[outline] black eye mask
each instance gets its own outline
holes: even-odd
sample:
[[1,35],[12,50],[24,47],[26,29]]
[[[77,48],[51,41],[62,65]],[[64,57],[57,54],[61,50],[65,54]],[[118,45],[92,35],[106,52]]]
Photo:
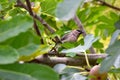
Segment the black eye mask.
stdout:
[[81,30],[77,30],[80,34],[84,32]]

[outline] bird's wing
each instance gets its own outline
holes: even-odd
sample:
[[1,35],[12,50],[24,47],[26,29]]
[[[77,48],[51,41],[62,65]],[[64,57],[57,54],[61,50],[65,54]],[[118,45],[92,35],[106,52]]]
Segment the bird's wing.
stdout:
[[69,34],[65,34],[61,39],[62,42],[64,40],[67,39]]

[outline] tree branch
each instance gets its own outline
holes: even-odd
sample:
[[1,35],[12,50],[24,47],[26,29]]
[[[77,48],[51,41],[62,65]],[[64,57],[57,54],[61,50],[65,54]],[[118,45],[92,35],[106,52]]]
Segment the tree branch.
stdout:
[[[34,25],[33,26],[37,34],[37,35],[41,37],[40,41],[43,45],[44,43],[42,36],[38,27],[35,19],[33,17],[34,23]],[[30,15],[33,16],[34,16],[34,14],[31,8],[31,4],[29,0],[26,0],[27,7],[28,9],[26,10],[28,10]]]
[[[83,36],[85,37],[87,33],[86,32],[80,20],[76,14],[73,19],[78,26],[79,29],[83,31]],[[96,53],[93,47],[91,45],[90,49],[89,49],[91,53],[95,54]]]
[[[53,66],[57,64],[62,63],[67,65],[78,66],[84,66],[88,64],[86,64],[85,55],[81,54],[78,55],[80,56],[76,58],[64,57],[54,57],[44,58],[40,56],[35,59],[32,61],[30,62],[40,63],[45,64],[51,66]],[[103,59],[108,55],[105,54],[89,54],[87,55],[89,60],[89,61],[91,65],[95,65],[98,58],[99,60],[100,58]]]
[[37,35],[41,37],[40,41],[42,45],[43,43],[44,45],[44,41],[42,37],[41,32],[40,32],[37,24],[35,20],[34,21],[34,25],[33,25],[35,30],[36,30]]
[[[87,54],[87,57],[91,59],[93,59],[104,58],[108,55],[106,54]],[[51,56],[66,57],[66,53],[62,53],[58,54],[55,52],[49,52],[48,55]],[[77,53],[76,56],[79,57],[84,57],[86,56],[82,53]]]
[[[40,16],[37,16],[37,14],[34,13],[32,13],[32,11],[29,11],[29,9],[30,7],[29,8],[25,4],[23,4],[21,0],[17,0],[17,4],[15,5],[15,7],[20,7],[26,9],[27,11],[29,11],[30,14],[31,14],[31,15],[34,19],[37,19],[38,21],[41,22],[41,23],[44,27],[47,28],[51,33],[54,33],[55,32],[54,29],[51,28],[51,26],[49,24],[48,25],[46,21],[44,21]],[[57,42],[60,42],[60,39],[56,35],[55,40],[56,40],[56,44]],[[30,5],[28,5],[29,7]],[[29,2],[26,2],[29,3]],[[26,0],[26,1],[28,1]],[[34,14],[32,15],[32,14]]]
[[107,6],[113,9],[120,11],[120,8],[114,6],[110,4],[109,4],[106,2],[102,0],[98,0],[102,5]]
[[23,8],[30,12],[31,16],[41,22],[42,25],[44,25],[44,27],[48,29],[51,33],[52,33],[56,32],[51,28],[49,24],[48,24],[39,16],[37,16],[34,12],[33,14],[35,15],[32,15],[31,11],[29,11],[29,8],[24,4],[23,4],[21,0],[17,0],[17,5],[16,3],[15,7],[19,7]]

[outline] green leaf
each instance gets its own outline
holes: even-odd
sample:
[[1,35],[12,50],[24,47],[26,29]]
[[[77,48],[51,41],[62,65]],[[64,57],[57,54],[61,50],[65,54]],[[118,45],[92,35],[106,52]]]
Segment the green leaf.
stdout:
[[25,32],[29,29],[32,28],[32,19],[31,18],[27,16],[19,15],[20,16],[16,16],[9,20],[3,21],[0,22],[0,26],[1,24],[0,29],[0,42],[2,42],[8,39],[16,36],[23,32]]
[[75,47],[76,43],[77,42],[71,42],[73,43],[67,42],[60,45],[65,48],[66,48],[66,49]]
[[114,65],[116,68],[120,68],[120,54],[116,59],[114,63]]
[[[80,73],[80,69],[69,66],[65,67],[63,67],[65,68],[61,70],[61,80],[86,80],[86,77],[82,75],[78,74]],[[60,64],[59,68],[61,66]],[[62,66],[63,66],[63,65],[62,64]]]
[[104,47],[102,42],[98,41],[97,40],[94,44],[93,42],[93,47],[95,48],[99,48],[100,49]]
[[120,73],[120,68],[116,69],[112,69],[108,72],[113,73]]
[[118,36],[119,36],[120,32],[120,30],[116,30],[113,34],[111,40],[110,39],[110,44],[108,45],[111,45],[116,41]]
[[76,53],[67,53],[66,56],[71,57],[75,57],[76,55]]
[[56,7],[58,2],[57,0],[42,0],[41,4],[40,4],[42,11],[43,14],[45,14],[54,16]]
[[54,72],[51,68],[43,65],[35,64],[10,64],[8,65],[0,65],[0,79],[7,80],[54,80],[52,79],[56,80],[59,80],[58,74]]
[[40,45],[40,46],[32,43],[30,44],[29,44],[19,49],[18,50],[18,51],[20,55],[20,59],[18,60],[25,61],[29,61],[35,59],[36,57],[46,53],[50,51],[52,47],[47,45]]
[[66,49],[62,50],[61,53],[75,53],[73,54],[81,52],[85,52],[85,50],[84,46],[78,45],[80,46],[74,47],[76,48]]
[[86,77],[82,75],[79,74],[80,70],[75,68],[72,68],[68,66],[69,67],[66,67],[63,71],[62,69],[62,73],[61,80],[86,80]]
[[80,45],[74,48],[69,49],[65,50],[67,49],[60,51],[63,53],[75,53],[84,52],[91,47],[93,43],[99,39],[99,37],[95,38],[94,37],[93,35],[89,34],[90,35],[86,35],[84,39],[84,43],[86,44],[82,45],[84,46]]
[[64,64],[57,64],[54,66],[54,70],[58,73],[61,74],[62,72],[66,67],[66,65]]
[[28,30],[27,32],[21,33],[19,35],[12,38],[8,39],[0,44],[7,45],[9,45],[16,49],[18,49],[27,45],[31,43],[38,44],[40,44],[40,40],[39,36],[35,35],[37,34],[32,31],[34,30]]
[[0,3],[0,12],[2,9],[2,5]]
[[68,74],[69,75],[80,72],[80,69],[69,66],[67,66],[62,70],[62,74]]
[[84,76],[79,74],[80,73],[75,73],[71,75],[64,75],[62,76],[62,80],[86,80],[88,78]]
[[17,51],[9,46],[2,46],[4,45],[0,46],[0,64],[7,64],[16,62],[18,60],[19,56]]
[[119,18],[118,14],[112,11],[110,12],[110,16],[113,21],[117,21]]
[[38,45],[32,43],[30,44],[29,44],[18,49],[19,55],[20,53],[20,57],[19,61],[29,61],[35,59],[35,58],[37,55],[37,51],[39,47]]
[[[119,55],[120,49],[120,41],[117,41],[111,45],[107,48],[106,53],[109,54],[108,57],[107,57],[102,61],[100,70],[101,72],[105,72],[109,70],[110,68],[110,67],[114,65],[116,60],[118,61],[117,58],[118,60],[120,53]],[[117,63],[116,62],[116,64],[117,64]]]
[[39,47],[38,45],[31,43],[18,49],[19,54],[21,55],[19,56],[28,56],[35,52]]
[[84,46],[86,50],[90,48],[94,42],[95,42],[100,38],[98,37],[94,38],[94,36],[95,35],[89,34],[85,36],[84,43],[85,43]]
[[[35,79],[29,75],[26,74],[13,72],[14,71],[2,70],[0,68],[0,77],[1,75],[0,79],[5,80],[37,80]],[[7,75],[7,76],[6,77],[6,75]]]
[[119,20],[115,23],[115,27],[118,29],[120,29],[120,20]]
[[104,23],[111,25],[113,22],[111,21],[113,20],[108,17],[103,15],[104,16],[99,17],[99,20],[103,22]]
[[73,0],[75,1],[71,0],[64,0],[64,1],[58,4],[56,11],[56,15],[60,20],[64,20],[67,21],[74,17],[75,14],[80,5],[83,5],[84,1],[85,0]]

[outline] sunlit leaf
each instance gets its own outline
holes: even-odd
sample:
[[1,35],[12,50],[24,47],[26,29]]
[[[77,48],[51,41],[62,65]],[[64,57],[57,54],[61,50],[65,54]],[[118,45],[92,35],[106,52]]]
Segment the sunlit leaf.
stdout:
[[19,58],[19,54],[18,53],[15,49],[10,47],[11,46],[6,46],[2,45],[1,47],[0,45],[0,64],[7,64],[16,62]]
[[0,79],[7,80],[54,80],[52,79],[56,80],[59,80],[58,75],[58,74],[54,72],[51,68],[43,65],[37,64],[11,64],[7,65],[0,65]]
[[98,41],[97,40],[94,44],[93,42],[93,47],[95,48],[99,48],[100,49],[104,47],[102,42]]
[[19,49],[18,50],[18,51],[20,55],[20,59],[18,60],[23,61],[29,61],[34,59],[38,56],[46,53],[50,51],[52,47],[51,47],[47,45],[40,45],[32,44],[33,43],[29,44],[28,45],[23,47]]
[[55,13],[56,6],[58,2],[59,1],[53,0],[42,0],[41,4],[40,4],[42,11],[42,13],[50,16],[51,14],[53,16]]
[[76,0],[72,1],[74,0],[71,0],[67,1],[69,0],[64,0],[64,1],[58,4],[56,11],[56,16],[61,20],[67,20],[65,21],[69,20],[74,17],[75,14],[79,6],[82,6],[84,2],[84,0]]

